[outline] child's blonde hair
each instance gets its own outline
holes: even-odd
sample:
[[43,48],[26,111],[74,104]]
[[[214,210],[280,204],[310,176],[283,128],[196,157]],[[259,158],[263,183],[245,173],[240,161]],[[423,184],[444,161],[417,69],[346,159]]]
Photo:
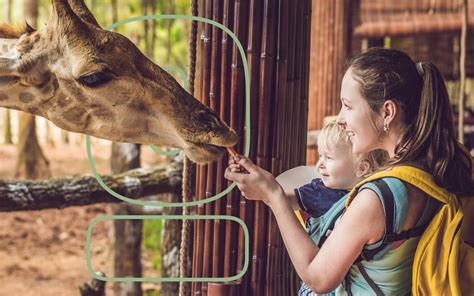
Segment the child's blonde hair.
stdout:
[[[323,128],[320,133],[318,137],[318,146],[322,147],[322,148],[327,150],[335,147],[342,148],[347,148],[349,153],[352,153],[352,143],[348,134],[342,126],[336,123],[336,121],[329,121]],[[352,155],[358,158],[357,164],[359,164],[363,161],[367,161],[370,167],[367,174],[362,177],[367,177],[380,168],[385,162],[388,158],[386,151],[380,150],[375,150],[368,153],[356,155]]]
[[352,144],[348,135],[346,131],[338,124],[334,121],[329,121],[323,128],[318,136],[318,147],[321,147],[327,150],[328,149],[336,147],[344,148],[348,148],[352,151]]

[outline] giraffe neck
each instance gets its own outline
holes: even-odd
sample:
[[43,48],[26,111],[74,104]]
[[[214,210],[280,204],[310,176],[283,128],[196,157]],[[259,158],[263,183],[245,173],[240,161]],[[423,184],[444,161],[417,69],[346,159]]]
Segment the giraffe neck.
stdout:
[[9,77],[4,78],[0,76],[0,107],[18,110],[30,113],[35,115],[42,116],[47,118],[47,112],[51,104],[52,99],[56,96],[57,89],[53,83],[47,83],[41,88],[37,88],[35,87],[22,85],[19,78]]

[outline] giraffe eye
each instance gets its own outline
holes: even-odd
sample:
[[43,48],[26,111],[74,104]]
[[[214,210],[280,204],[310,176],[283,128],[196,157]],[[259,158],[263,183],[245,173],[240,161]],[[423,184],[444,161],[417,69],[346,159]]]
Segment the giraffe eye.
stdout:
[[104,72],[98,72],[94,73],[82,76],[79,79],[80,83],[81,83],[86,86],[89,87],[93,88],[99,86],[108,82],[112,79],[112,76]]

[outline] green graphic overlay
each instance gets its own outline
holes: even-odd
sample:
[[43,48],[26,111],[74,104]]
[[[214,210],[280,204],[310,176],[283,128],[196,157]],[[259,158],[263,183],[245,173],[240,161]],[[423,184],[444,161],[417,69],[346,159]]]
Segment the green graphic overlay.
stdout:
[[[219,23],[210,19],[200,17],[185,15],[155,15],[151,16],[143,16],[126,19],[107,27],[107,29],[112,30],[121,25],[137,21],[152,20],[156,19],[160,20],[169,19],[180,19],[197,21],[217,26],[231,37],[238,48],[243,62],[244,75],[245,79],[246,114],[245,125],[245,140],[244,155],[248,157],[250,148],[250,90],[249,71],[244,49],[243,48],[237,37],[231,30]],[[107,192],[113,196],[123,201],[133,204],[149,206],[175,207],[180,206],[193,206],[203,204],[214,201],[228,194],[237,185],[233,183],[223,191],[211,197],[197,201],[185,202],[176,202],[172,203],[157,201],[142,201],[129,198],[115,192],[105,184],[97,172],[92,156],[90,144],[90,137],[86,134],[86,141],[88,161],[92,171],[97,181],[103,188]],[[155,152],[160,153],[160,151],[154,149]]]
[[[86,235],[86,256],[88,271],[93,277],[99,280],[109,282],[224,282],[233,281],[242,278],[247,271],[249,263],[249,234],[248,229],[244,221],[236,217],[223,215],[191,215],[187,216],[179,215],[109,215],[95,218],[89,224]],[[106,220],[143,220],[145,219],[158,219],[175,220],[179,219],[202,220],[210,219],[215,220],[228,220],[236,222],[242,227],[244,235],[244,265],[241,271],[236,275],[230,277],[216,278],[136,278],[132,277],[114,278],[104,277],[94,272],[91,260],[91,248],[90,248],[92,229],[98,222]]]

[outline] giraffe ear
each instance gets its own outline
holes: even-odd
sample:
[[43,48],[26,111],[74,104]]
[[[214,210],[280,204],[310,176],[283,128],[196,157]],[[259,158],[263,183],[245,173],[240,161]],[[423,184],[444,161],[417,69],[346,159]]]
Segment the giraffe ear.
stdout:
[[101,28],[99,24],[91,12],[86,5],[84,1],[85,0],[68,0],[71,7],[75,14],[83,21],[95,27],[100,28]]

